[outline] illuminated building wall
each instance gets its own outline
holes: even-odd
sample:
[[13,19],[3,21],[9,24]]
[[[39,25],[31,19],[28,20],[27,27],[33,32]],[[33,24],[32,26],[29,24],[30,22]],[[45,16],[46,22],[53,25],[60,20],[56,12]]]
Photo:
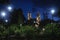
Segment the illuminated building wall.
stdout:
[[36,19],[36,22],[39,26],[40,22],[40,13],[38,11]]
[[31,20],[31,13],[29,11],[28,16],[28,20]]

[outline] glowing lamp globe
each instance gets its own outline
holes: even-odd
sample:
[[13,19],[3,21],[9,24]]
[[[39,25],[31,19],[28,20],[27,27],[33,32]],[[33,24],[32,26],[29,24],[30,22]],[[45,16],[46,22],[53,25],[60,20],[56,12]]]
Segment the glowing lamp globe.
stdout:
[[41,29],[44,31],[45,29],[46,28]]
[[6,16],[6,13],[5,12],[1,12],[1,16],[4,17]]
[[8,21],[9,20],[5,20],[6,24]]
[[55,10],[51,10],[51,13],[54,14],[55,12]]
[[11,11],[12,9],[11,5],[10,7],[9,5],[8,10]]

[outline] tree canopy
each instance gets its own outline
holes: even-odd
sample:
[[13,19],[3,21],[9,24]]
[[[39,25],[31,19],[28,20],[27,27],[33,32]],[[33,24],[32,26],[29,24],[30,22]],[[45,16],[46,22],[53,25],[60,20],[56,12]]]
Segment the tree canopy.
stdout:
[[14,9],[14,10],[11,15],[11,19],[13,23],[18,23],[18,24],[22,23],[22,25],[25,19],[25,17],[24,17],[22,9]]
[[8,0],[0,0],[0,4],[9,4],[11,2]]
[[58,17],[60,17],[60,9],[59,7],[58,13]]

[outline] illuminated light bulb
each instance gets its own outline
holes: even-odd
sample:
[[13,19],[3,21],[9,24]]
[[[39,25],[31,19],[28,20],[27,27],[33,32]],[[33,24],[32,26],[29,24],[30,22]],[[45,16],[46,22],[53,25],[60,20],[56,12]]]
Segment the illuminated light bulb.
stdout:
[[1,16],[4,17],[6,16],[6,13],[5,12],[1,12]]
[[55,10],[51,10],[51,13],[54,14],[55,12]]
[[11,5],[10,7],[9,5],[8,10],[11,11],[12,9]]

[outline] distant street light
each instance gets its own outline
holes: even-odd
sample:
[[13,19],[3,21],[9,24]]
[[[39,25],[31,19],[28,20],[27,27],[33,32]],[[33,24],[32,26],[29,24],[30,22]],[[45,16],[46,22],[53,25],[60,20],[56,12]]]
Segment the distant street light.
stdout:
[[34,23],[36,23],[35,20]]
[[55,10],[53,9],[51,10],[52,18],[52,22],[51,22],[53,29],[52,27],[52,31],[54,34],[54,30],[53,21],[53,16],[55,12]]
[[45,28],[41,29],[44,31],[45,31]]
[[[4,20],[5,15],[6,17],[6,12],[4,11],[2,11],[1,14],[1,15]],[[4,26],[4,23],[3,24]]]
[[19,25],[22,26],[22,24]]
[[53,16],[55,12],[55,10],[53,8],[51,11],[52,17],[52,22],[53,20]]
[[1,16],[4,17],[6,16],[6,13],[5,12],[1,12]]
[[53,8],[51,11],[51,14],[54,14],[55,12],[55,10]]
[[9,5],[7,9],[10,11],[12,10],[12,7],[10,6]]
[[6,24],[8,21],[9,20],[5,20]]

